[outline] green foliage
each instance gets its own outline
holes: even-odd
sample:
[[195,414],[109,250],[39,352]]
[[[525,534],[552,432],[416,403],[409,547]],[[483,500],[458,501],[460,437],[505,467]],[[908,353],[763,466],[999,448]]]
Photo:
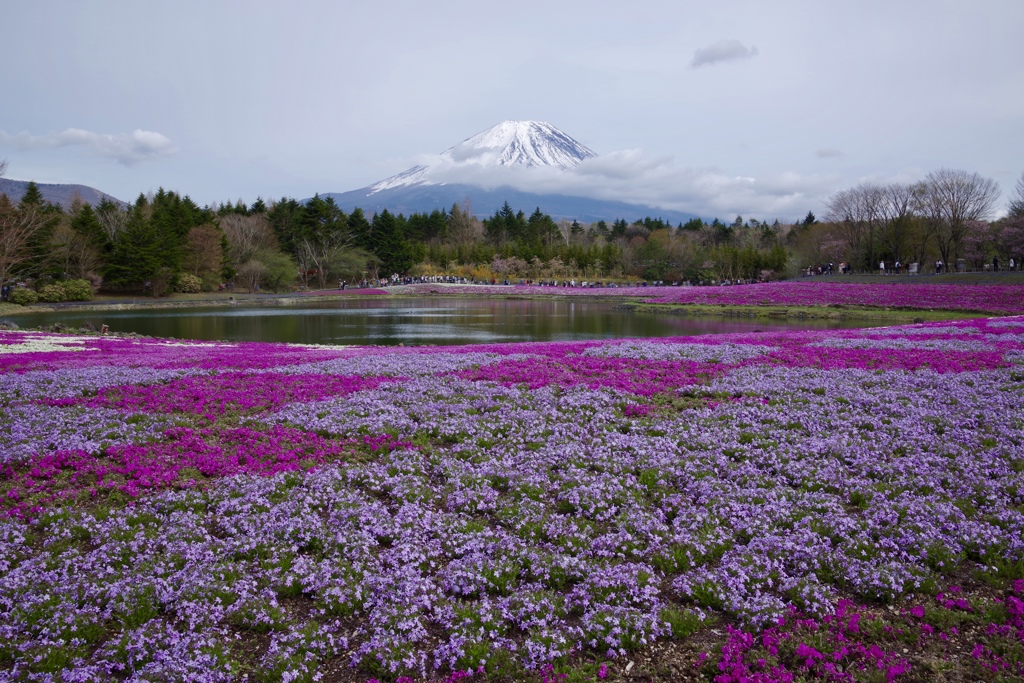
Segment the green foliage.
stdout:
[[73,279],[63,282],[65,300],[70,301],[90,301],[93,297],[93,290],[92,286],[87,280],[79,279]]
[[663,609],[661,613],[661,619],[670,627],[672,638],[677,639],[687,638],[698,631],[704,623],[700,614],[691,610],[670,606]]
[[39,300],[43,302],[52,303],[60,302],[65,300],[65,294],[63,286],[59,283],[54,283],[45,285],[39,290],[38,295]]
[[297,267],[293,257],[276,250],[271,251],[261,251],[255,256],[263,265],[265,269],[264,281],[267,287],[275,293],[284,290],[289,290],[295,282],[297,271]]
[[[382,209],[370,221],[358,207],[348,214],[329,197],[316,196],[305,202],[284,198],[269,205],[259,198],[250,208],[240,201],[200,209],[188,196],[165,190],[141,197],[127,210],[107,200],[95,208],[79,203],[68,216],[43,201],[39,189],[31,187],[19,206],[8,211],[31,211],[41,224],[27,255],[18,262],[16,276],[49,279],[102,273],[105,288],[160,295],[173,286],[180,291],[196,292],[196,283],[184,273],[200,278],[199,291],[241,277],[276,291],[289,289],[297,276],[303,286],[315,280],[321,287],[334,286],[338,281],[396,274],[446,274],[474,278],[605,281],[627,277],[670,282],[773,279],[781,277],[833,226],[813,219],[789,226],[738,217],[730,222],[692,218],[677,227],[656,216],[587,225],[576,221],[556,221],[537,206],[528,214],[506,201],[481,224],[468,205],[403,216]],[[230,239],[218,218],[263,220],[274,238],[231,232]],[[58,258],[53,253],[53,240],[65,248]],[[500,272],[490,267],[497,259],[508,267]],[[53,299],[57,293],[48,291],[43,298]]]
[[31,206],[38,207],[42,207],[44,203],[44,199],[40,190],[34,181],[29,181],[19,204],[19,209],[24,209]]
[[197,293],[203,290],[203,281],[201,278],[191,274],[186,273],[179,276],[174,290],[180,293]]
[[116,288],[142,290],[146,282],[155,277],[160,267],[159,253],[161,240],[149,217],[151,212],[149,203],[144,196],[140,195],[133,208],[124,231],[115,240],[112,251],[104,272],[104,285]]
[[14,289],[11,293],[9,299],[10,303],[21,305],[28,305],[37,303],[39,300],[39,296],[32,290],[20,287]]
[[387,277],[393,274],[405,274],[413,264],[409,247],[403,236],[397,220],[387,209],[374,216],[369,240],[370,250],[379,260],[381,277]]

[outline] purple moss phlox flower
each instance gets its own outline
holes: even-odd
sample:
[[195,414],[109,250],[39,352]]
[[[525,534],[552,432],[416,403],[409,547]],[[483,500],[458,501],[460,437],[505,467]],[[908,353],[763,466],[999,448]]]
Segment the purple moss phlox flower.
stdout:
[[591,389],[608,388],[640,395],[649,395],[704,382],[722,371],[720,366],[687,361],[642,360],[629,358],[584,356],[580,355],[557,358],[532,358],[502,361],[498,363],[456,373],[459,377],[473,381],[492,381],[507,386],[524,383],[530,390],[553,384],[564,387],[584,386]]
[[[948,588],[923,607],[903,601],[968,569],[1002,577],[1001,562],[1019,562],[1024,552],[1022,441],[1024,318],[857,330],[756,333],[655,341],[607,341],[417,349],[314,349],[268,345],[169,344],[150,340],[84,340],[84,351],[24,354],[1,367],[0,428],[0,652],[19,680],[184,679],[204,667],[213,681],[238,678],[234,635],[241,629],[269,633],[267,647],[243,661],[272,678],[315,679],[329,662],[350,661],[355,675],[455,682],[481,666],[505,662],[551,681],[563,676],[544,663],[625,655],[667,637],[716,617],[729,624],[720,657],[698,664],[721,682],[921,677],[893,648],[914,637],[945,649],[957,631],[929,632],[931,612],[969,621],[996,615],[958,657],[964,667],[1022,677],[1002,646],[1024,641],[1024,581],[998,600]],[[884,619],[839,595],[908,606]],[[56,655],[71,663],[53,674],[29,670]]]

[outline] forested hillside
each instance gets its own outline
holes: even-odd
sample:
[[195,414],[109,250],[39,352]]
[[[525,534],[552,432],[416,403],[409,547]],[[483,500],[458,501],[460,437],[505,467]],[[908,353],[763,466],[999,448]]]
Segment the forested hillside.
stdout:
[[638,279],[707,283],[728,280],[770,280],[842,265],[852,271],[875,271],[882,265],[919,263],[919,270],[933,269],[936,261],[970,270],[1018,264],[1024,249],[1024,178],[1017,184],[1004,217],[991,222],[1000,192],[994,182],[966,172],[943,170],[911,185],[862,185],[835,193],[821,222],[810,212],[799,222],[740,218],[729,221],[693,219],[675,226],[659,218],[635,217],[587,224],[553,219],[538,207],[512,207],[507,201],[485,220],[478,220],[469,206],[454,205],[448,210],[397,216],[385,210],[368,217],[360,208],[346,214],[330,197],[230,203],[200,207],[186,195],[161,189],[126,206],[105,199],[95,206],[79,200],[67,208],[44,201],[38,187],[31,183],[18,203],[0,194],[0,281],[28,281],[37,289],[58,280],[86,280],[99,290],[161,296],[171,292],[211,291],[227,284],[250,290],[337,287],[341,281],[353,282],[398,276],[443,275],[487,280]]

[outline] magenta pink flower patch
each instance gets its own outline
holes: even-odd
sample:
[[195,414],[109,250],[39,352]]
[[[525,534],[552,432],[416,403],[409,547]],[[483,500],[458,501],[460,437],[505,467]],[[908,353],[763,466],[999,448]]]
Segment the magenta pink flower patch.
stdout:
[[179,413],[199,415],[211,419],[229,412],[249,412],[275,409],[288,403],[314,401],[348,395],[358,391],[375,388],[385,381],[396,381],[392,378],[307,374],[252,373],[229,372],[221,374],[184,377],[165,384],[114,387],[103,390],[98,397],[48,400],[42,401],[49,405],[69,405],[82,404],[156,414]]
[[381,453],[411,446],[386,434],[341,440],[324,438],[319,435],[277,424],[264,432],[246,427],[197,429],[177,428],[166,431],[164,440],[152,443],[114,446],[102,458],[80,450],[60,451],[36,457],[30,466],[9,464],[0,469],[0,477],[11,485],[0,505],[11,516],[32,516],[48,503],[77,500],[117,491],[132,497],[168,488],[191,488],[209,480],[240,474],[267,476],[282,472],[314,469],[328,462],[349,459],[359,448]]

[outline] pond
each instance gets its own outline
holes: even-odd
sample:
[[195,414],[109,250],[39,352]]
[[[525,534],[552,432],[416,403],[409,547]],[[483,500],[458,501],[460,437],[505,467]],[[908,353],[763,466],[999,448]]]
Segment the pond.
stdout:
[[866,327],[864,321],[800,320],[751,320],[739,318],[695,318],[630,312],[607,302],[582,301],[379,297],[278,305],[249,305],[92,311],[76,310],[19,315],[15,320],[19,326],[30,327],[60,323],[76,329],[89,321],[98,328],[105,323],[114,332],[134,332],[146,336],[204,340],[339,344],[408,345],[443,345],[532,341],[558,341],[613,338],[678,336],[778,329],[839,328]]

